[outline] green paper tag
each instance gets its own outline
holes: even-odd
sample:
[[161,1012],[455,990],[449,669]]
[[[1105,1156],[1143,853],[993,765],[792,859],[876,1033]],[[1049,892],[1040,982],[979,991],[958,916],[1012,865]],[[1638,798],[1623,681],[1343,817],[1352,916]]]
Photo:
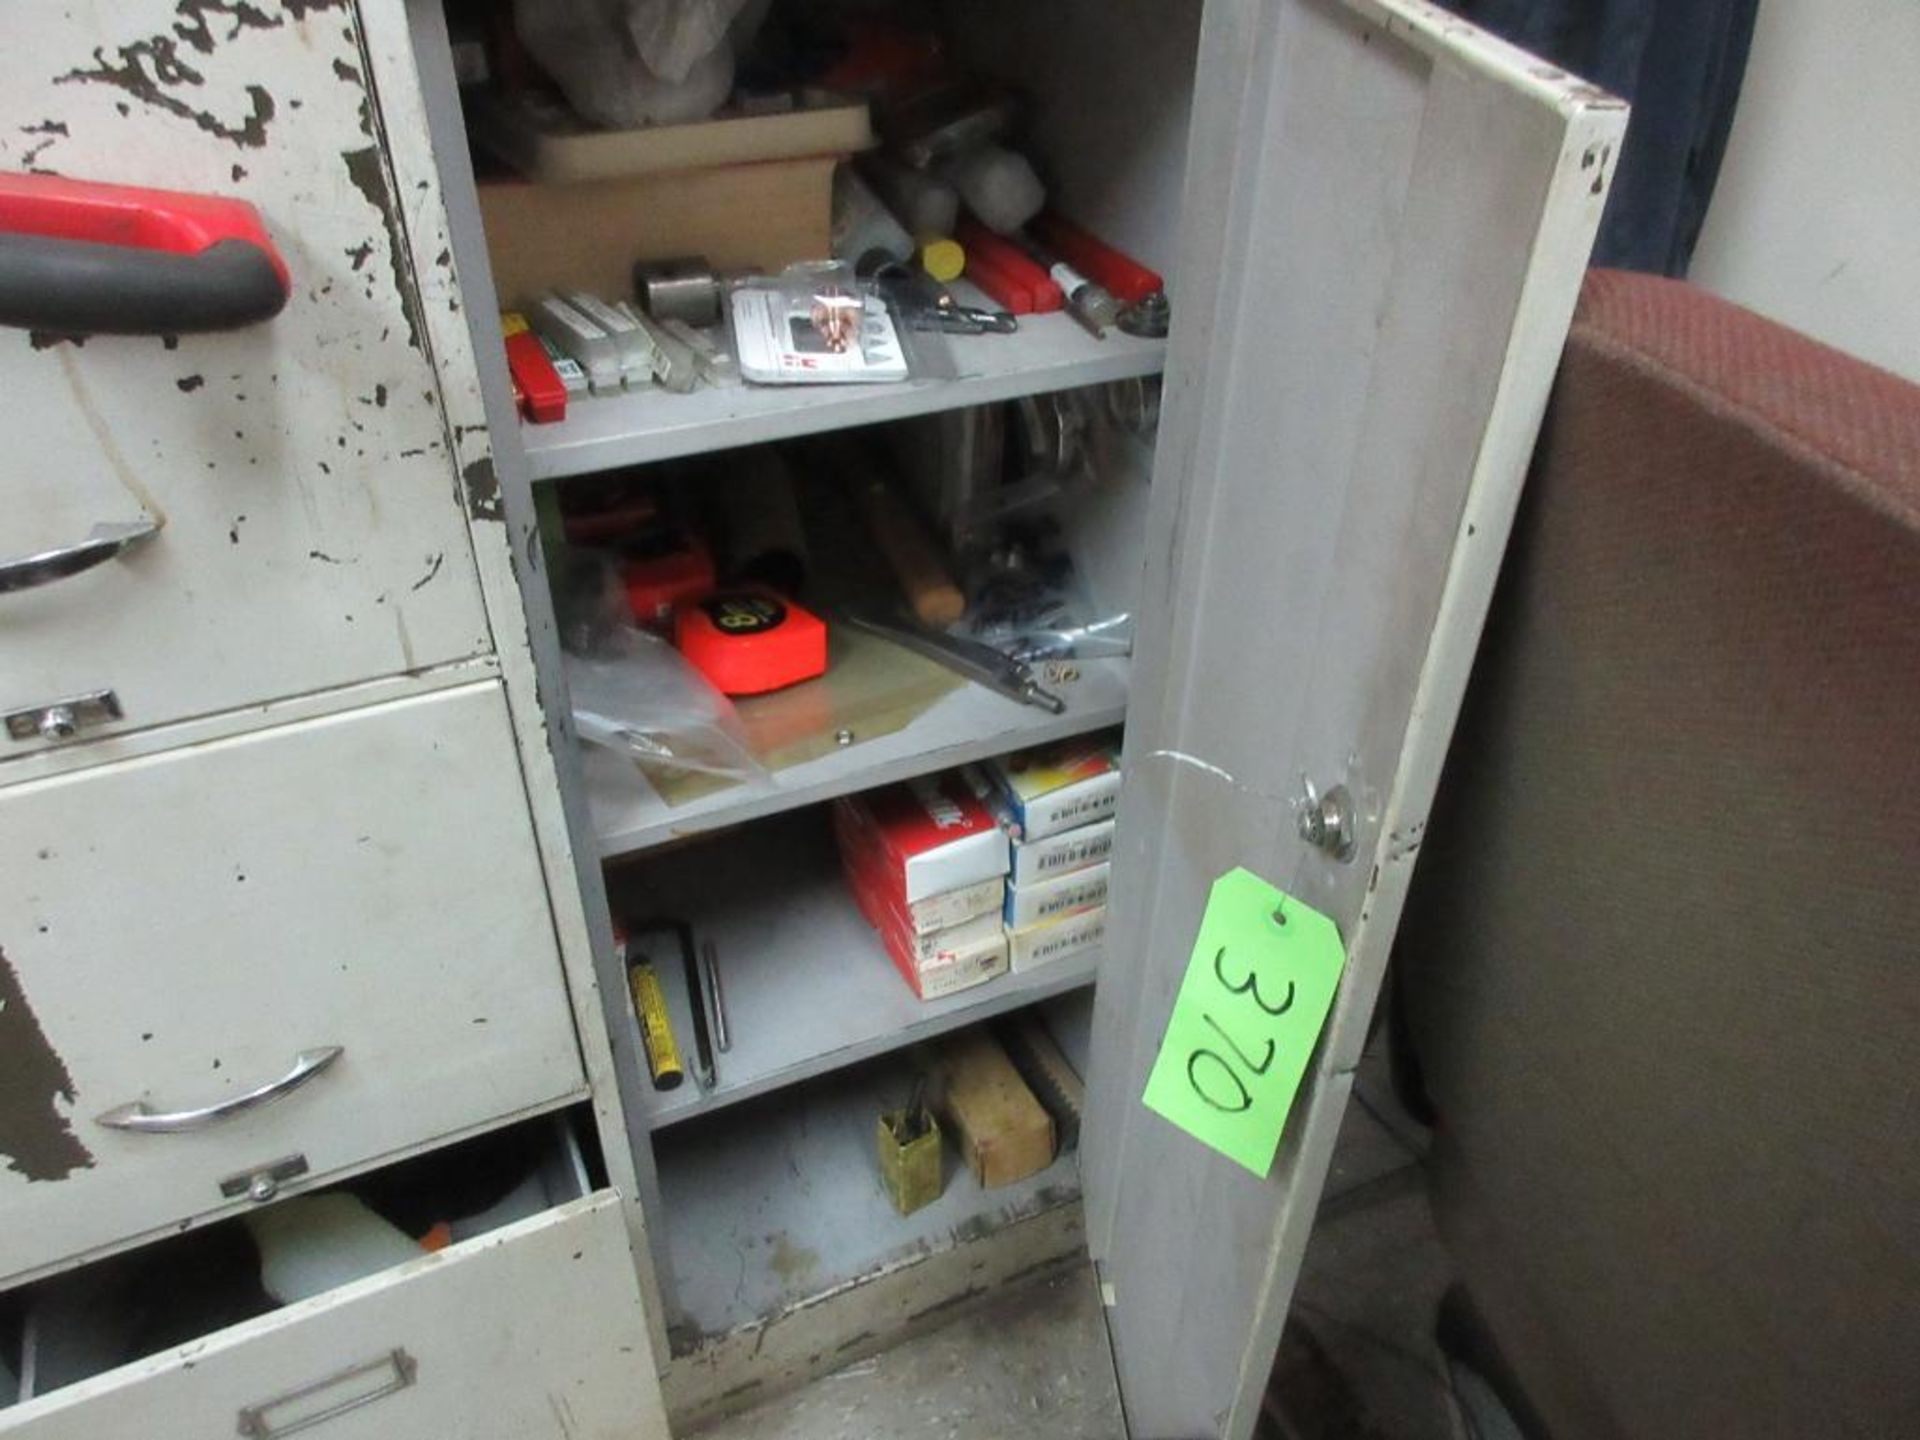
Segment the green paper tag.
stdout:
[[1240,867],[1213,882],[1193,952],[1145,1091],[1144,1104],[1177,1126],[1260,1177],[1267,1176],[1315,1043],[1329,1013],[1345,957],[1336,923]]

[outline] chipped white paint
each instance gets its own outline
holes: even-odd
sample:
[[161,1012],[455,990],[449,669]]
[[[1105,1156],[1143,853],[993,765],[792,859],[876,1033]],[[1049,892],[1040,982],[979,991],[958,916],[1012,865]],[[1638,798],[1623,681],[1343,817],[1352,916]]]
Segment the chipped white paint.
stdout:
[[[72,1092],[44,1097],[79,1152],[59,1179],[33,1179],[13,1157],[0,1156],[0,1281],[246,1204],[221,1195],[220,1181],[299,1152],[311,1167],[302,1189],[374,1158],[398,1155],[496,1118],[558,1105],[585,1092],[500,686],[490,681],[14,786],[0,794],[0,943]],[[99,1126],[94,1116],[132,1101],[169,1111],[217,1104],[285,1073],[297,1052],[327,1045],[346,1047],[338,1063],[277,1104],[192,1134],[134,1135]]]
[[[103,739],[22,755],[0,773],[0,843],[56,829],[43,797],[98,796],[74,831],[168,850],[157,876],[232,850],[273,880],[245,907],[197,872],[126,898],[132,859],[86,856],[60,895],[64,952],[128,953],[130,916],[165,937],[151,986],[110,1012],[72,987],[95,976],[35,946],[20,967],[83,1097],[149,1085],[130,1066],[152,1058],[102,1028],[160,1015],[181,1054],[220,1043],[222,1084],[244,1083],[293,1016],[362,1034],[313,1090],[220,1132],[221,1143],[139,1152],[137,1177],[111,1135],[58,1189],[75,1213],[13,1209],[19,1263],[43,1271],[148,1237],[156,1220],[212,1213],[198,1192],[262,1148],[308,1152],[317,1179],[344,1176],[539,1109],[590,1098],[616,1187],[595,1200],[592,1241],[569,1256],[548,1253],[576,1218],[557,1211],[541,1235],[489,1237],[476,1251],[514,1250],[424,1326],[455,1352],[427,1409],[385,1403],[332,1428],[357,1433],[665,1437],[638,1276],[650,1279],[644,1224],[595,967],[553,755],[519,580],[541,587],[528,512],[511,532],[491,453],[405,11],[396,0],[144,0],[119,6],[82,0],[1,56],[0,161],[97,179],[235,194],[257,203],[295,278],[293,303],[274,323],[229,336],[0,344],[0,381],[36,398],[36,430],[75,473],[0,517],[0,554],[46,548],[108,493],[169,523],[142,555],[75,582],[41,655],[13,642],[63,586],[0,612],[0,701],[112,683],[131,713]],[[310,1347],[330,1332],[313,1306],[135,1368],[138,1384],[105,1383],[53,1398],[32,1435],[81,1434],[123,1413],[201,1415],[215,1392],[181,1377],[221,1356],[233,1376],[256,1377],[283,1346]],[[181,828],[181,838],[115,829],[106,812],[169,773],[212,801],[137,804]],[[77,900],[83,882],[116,886],[113,914],[86,916]],[[44,902],[0,883],[0,931]],[[368,854],[322,823],[367,816]],[[297,942],[263,929],[270,900]],[[227,761],[244,753],[260,762],[237,782]],[[440,694],[479,673],[499,681]],[[97,1175],[122,1181],[118,1209]]]
[[[574,814],[569,814],[562,769],[578,763],[565,705],[545,698],[563,694],[552,613],[493,309],[492,292],[439,0],[363,0],[369,68],[381,98],[379,124],[404,202],[402,224],[417,272],[425,343],[434,356],[454,459],[465,489],[480,580],[493,626],[551,908],[609,1179],[623,1200],[650,1335],[660,1364],[666,1356],[665,1312],[655,1271],[658,1237],[649,1236],[646,1212],[657,1191],[646,1133],[629,1088],[642,1082],[631,1026],[609,1023],[626,1014],[626,989],[610,934],[596,857],[590,842],[576,855],[572,835],[585,832],[585,805],[574,786]],[[456,237],[449,221],[449,206],[458,203],[466,229]]]
[[[646,1346],[623,1261],[626,1241],[616,1198],[602,1192],[428,1256],[0,1413],[0,1432],[16,1440],[94,1440],[103,1436],[233,1436],[243,1409],[260,1407],[402,1349],[415,1368],[412,1383],[333,1416],[312,1433],[335,1440],[668,1440],[664,1421],[633,1409],[631,1375]],[[343,1382],[317,1392],[314,1409],[342,1395],[381,1387]]]
[[[236,332],[178,338],[94,337],[80,344],[0,329],[0,385],[10,422],[0,465],[0,558],[74,543],[97,522],[165,518],[162,533],[121,560],[40,589],[0,597],[0,709],[102,688],[117,690],[128,716],[99,733],[118,733],[458,660],[492,647],[427,352],[416,340],[405,261],[384,213],[392,184],[372,135],[356,12],[341,3],[229,4],[206,0],[85,0],[11,16],[0,56],[0,168],[36,168],[80,179],[237,196],[256,205],[293,278],[292,300],[276,320]],[[42,744],[0,740],[0,783],[9,760]],[[63,764],[90,763],[93,751],[69,744]]]

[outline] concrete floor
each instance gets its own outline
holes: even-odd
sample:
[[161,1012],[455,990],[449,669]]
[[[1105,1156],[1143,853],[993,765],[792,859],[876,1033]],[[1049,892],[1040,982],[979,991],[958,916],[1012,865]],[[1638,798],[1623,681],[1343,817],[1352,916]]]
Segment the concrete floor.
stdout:
[[[1395,1105],[1383,1060],[1370,1053],[1362,1066],[1304,1265],[1261,1433],[1285,1440],[1458,1440],[1463,1435],[1445,1366],[1434,1344],[1434,1314],[1450,1275],[1427,1208],[1423,1134]],[[1027,1440],[1119,1440],[1124,1430],[1096,1289],[1089,1267],[1038,1281],[994,1297],[948,1326],[702,1430],[696,1440]]]
[[1125,1433],[1097,1294],[1089,1266],[1008,1289],[940,1330],[905,1343],[701,1431],[697,1440],[979,1440],[1016,1436],[1021,1440],[1116,1440]]

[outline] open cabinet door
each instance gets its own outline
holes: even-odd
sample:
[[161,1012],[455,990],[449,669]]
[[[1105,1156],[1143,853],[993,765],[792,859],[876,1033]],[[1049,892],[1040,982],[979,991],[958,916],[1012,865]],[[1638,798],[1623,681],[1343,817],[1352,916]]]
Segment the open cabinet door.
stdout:
[[[1213,0],[1203,22],[1174,334],[1155,477],[1107,961],[1098,992],[1085,1163],[1091,1246],[1101,1269],[1123,1399],[1135,1440],[1251,1433],[1625,123],[1623,104],[1418,0]],[[1259,1179],[1176,1129],[1140,1103],[1213,879],[1241,865],[1336,920],[1347,952],[1345,976],[1268,1176]],[[1345,861],[1300,836],[1302,780],[1350,792],[1357,842]]]

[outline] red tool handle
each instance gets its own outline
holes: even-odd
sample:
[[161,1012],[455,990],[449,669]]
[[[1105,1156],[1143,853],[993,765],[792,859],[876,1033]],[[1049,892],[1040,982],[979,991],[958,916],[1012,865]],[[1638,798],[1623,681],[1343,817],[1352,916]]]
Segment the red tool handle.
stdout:
[[1029,229],[1050,251],[1111,293],[1124,304],[1131,305],[1165,288],[1162,277],[1063,216],[1048,210],[1030,222]]
[[1064,297],[1058,283],[1044,269],[1019,248],[969,216],[961,218],[955,234],[965,249],[968,261],[965,276],[1012,314],[1053,313],[1064,308]]
[[69,333],[170,334],[232,329],[266,320],[281,311],[290,293],[290,275],[253,206],[237,199],[89,182],[38,174],[0,173],[0,324]]
[[556,370],[536,335],[524,330],[506,337],[505,346],[510,375],[522,398],[522,407],[529,421],[536,423],[552,423],[566,418],[567,392]]

